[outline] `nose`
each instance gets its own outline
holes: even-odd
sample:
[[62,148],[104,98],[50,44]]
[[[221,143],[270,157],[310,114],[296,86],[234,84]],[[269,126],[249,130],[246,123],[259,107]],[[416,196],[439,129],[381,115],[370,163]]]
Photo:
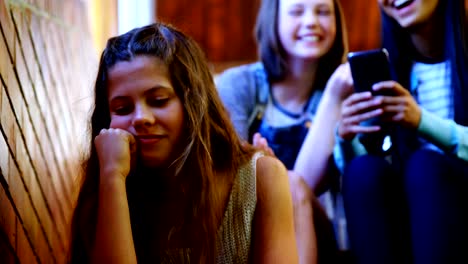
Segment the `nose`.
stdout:
[[316,26],[318,23],[318,16],[314,10],[309,10],[311,9],[307,10],[306,10],[303,16],[303,22],[306,26],[311,27]]
[[150,108],[144,104],[140,104],[135,106],[135,109],[133,118],[132,123],[134,127],[143,126],[149,126],[153,124],[155,120],[155,118]]

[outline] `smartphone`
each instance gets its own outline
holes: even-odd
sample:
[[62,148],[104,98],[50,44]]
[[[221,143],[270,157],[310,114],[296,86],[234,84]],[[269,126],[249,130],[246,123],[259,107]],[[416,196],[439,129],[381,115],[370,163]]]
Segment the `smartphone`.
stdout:
[[[392,80],[388,53],[386,49],[378,49],[374,50],[371,50],[348,53],[348,60],[351,70],[355,92],[371,91],[373,95],[392,95],[390,94],[381,92],[377,93],[372,90],[372,86],[376,83],[383,81]],[[362,121],[360,125],[369,126],[379,125],[382,129],[378,132],[367,134],[359,134],[358,137],[359,141],[363,144],[368,152],[377,155],[385,155],[391,148],[391,136],[390,138],[391,125],[381,121],[378,117],[377,117]]]
[[348,53],[348,60],[351,70],[352,77],[354,82],[354,88],[356,92],[370,91],[374,94],[377,94],[372,91],[372,85],[379,82],[393,79],[392,78],[391,75],[388,53],[386,49],[377,49],[373,50],[368,50],[364,51],[352,52]]

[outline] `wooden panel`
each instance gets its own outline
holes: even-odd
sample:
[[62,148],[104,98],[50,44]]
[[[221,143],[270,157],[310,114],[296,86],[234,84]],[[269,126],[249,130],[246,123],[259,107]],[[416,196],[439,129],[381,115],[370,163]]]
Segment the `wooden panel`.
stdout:
[[[68,252],[70,222],[75,196],[73,185],[83,148],[82,143],[87,131],[85,122],[89,108],[91,89],[97,62],[90,34],[87,28],[87,9],[82,0],[29,0],[6,0],[0,2],[0,107],[0,263],[64,263]],[[76,107],[81,107],[78,112]]]
[[349,47],[351,51],[363,50],[376,48],[380,46],[380,15],[377,1],[373,0],[340,0],[341,4],[343,8],[348,31]]
[[158,20],[171,23],[189,34],[200,44],[210,61],[217,63],[235,61],[256,60],[256,47],[253,35],[253,31],[259,0],[202,0],[195,2],[188,0],[173,0],[171,1],[156,1],[157,6],[156,8],[157,12],[156,16]]
[[[195,2],[188,0],[174,0],[170,1],[156,1],[157,19],[174,24],[192,36],[202,47],[210,61],[214,63],[215,67],[225,68],[243,62],[255,60],[257,56],[256,46],[253,35],[253,31],[260,0],[202,0]],[[347,25],[350,50],[352,51],[376,48],[380,46],[380,15],[376,0],[341,0]]]

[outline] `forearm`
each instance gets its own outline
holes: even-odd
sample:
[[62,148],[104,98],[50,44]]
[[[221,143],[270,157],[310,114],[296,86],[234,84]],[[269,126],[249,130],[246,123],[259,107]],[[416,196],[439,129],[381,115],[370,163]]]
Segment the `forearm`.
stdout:
[[328,93],[325,92],[319,105],[312,125],[303,143],[300,151],[297,157],[294,169],[295,172],[303,177],[309,187],[315,191],[318,185],[323,181],[327,171],[329,160],[333,152],[335,141],[335,127],[340,118],[340,113],[341,101],[335,98]]
[[421,136],[447,153],[455,154],[459,158],[468,161],[468,128],[457,124],[452,120],[444,119],[423,109],[422,111],[420,123],[418,127],[418,131]]
[[299,262],[301,264],[312,264],[317,263],[317,245],[315,228],[313,220],[313,210],[310,201],[294,205],[294,219],[295,229],[296,243],[298,248]]
[[118,179],[100,183],[99,190],[99,201],[97,218],[96,235],[93,251],[93,263],[136,263],[136,255],[132,235],[130,220],[129,210],[124,179]]

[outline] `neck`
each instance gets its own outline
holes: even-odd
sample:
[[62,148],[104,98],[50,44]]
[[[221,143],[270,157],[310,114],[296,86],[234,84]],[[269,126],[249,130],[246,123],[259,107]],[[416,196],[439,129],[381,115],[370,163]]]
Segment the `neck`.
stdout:
[[276,99],[292,100],[301,101],[307,101],[312,91],[312,84],[314,83],[317,69],[317,65],[318,65],[316,61],[294,60],[290,60],[288,72],[284,80],[279,82],[274,85],[273,93]]
[[422,56],[431,59],[438,60],[442,60],[444,57],[444,22],[440,15],[435,14],[433,19],[422,25],[410,30],[410,34],[412,42],[417,52]]
[[174,179],[176,179],[174,170],[165,168],[166,169],[158,168],[153,168],[140,165],[134,173],[132,173],[130,180],[134,184],[143,190],[147,190],[151,192],[164,193],[173,193],[180,192],[180,184]]

